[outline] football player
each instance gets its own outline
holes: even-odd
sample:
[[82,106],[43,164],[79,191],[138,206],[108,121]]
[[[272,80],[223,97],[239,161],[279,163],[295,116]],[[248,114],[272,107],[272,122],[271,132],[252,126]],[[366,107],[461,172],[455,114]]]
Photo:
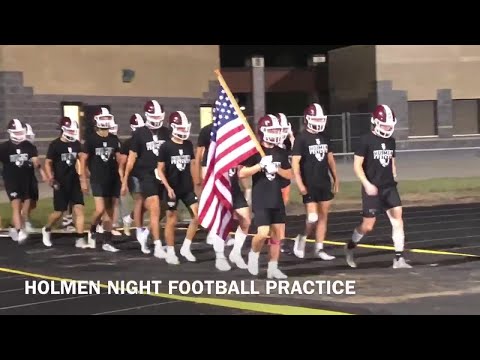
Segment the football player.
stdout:
[[[120,194],[120,176],[118,166],[118,157],[120,149],[120,145],[117,137],[108,132],[115,125],[114,118],[107,108],[101,107],[94,116],[95,132],[87,136],[80,152],[81,173],[80,180],[81,188],[84,193],[88,192],[88,187],[86,177],[87,165],[90,176],[90,184],[91,190],[95,203],[95,211],[92,218],[89,234],[89,244],[95,248],[97,237],[101,237],[103,241],[102,247],[103,251],[116,252],[119,250],[112,244],[112,221],[114,208]],[[96,232],[96,228],[102,221],[103,234]]]
[[[124,233],[128,236],[130,236],[130,227],[133,221],[136,228],[141,228],[143,225],[143,201],[140,188],[139,179],[130,174],[127,185],[131,195],[134,200],[134,209],[132,213],[124,216],[122,220],[124,227]],[[121,148],[120,165],[119,163],[122,179],[123,179],[133,136],[133,134],[137,129],[145,126],[145,122],[140,114],[136,113],[130,117],[130,127],[132,132],[131,137],[124,141]]]
[[[160,201],[163,195],[164,188],[156,174],[160,147],[169,139],[169,130],[163,124],[165,117],[165,109],[155,100],[150,100],[145,103],[144,107],[145,123],[145,127],[138,128],[133,134],[131,142],[126,166],[122,181],[122,196],[125,196],[128,190],[128,182],[131,175],[138,178],[141,192],[145,208],[149,211],[150,217],[150,227],[155,246],[154,251],[154,256],[163,259],[168,257],[162,246],[160,238]],[[147,243],[149,232],[148,228],[137,228],[136,233],[137,241],[140,243],[142,252],[146,254],[151,253]]]
[[[12,210],[12,221],[14,229],[11,233],[12,239],[20,244],[24,244],[28,236],[25,230],[25,223],[22,214],[22,204],[30,200],[32,196],[32,192],[31,188],[32,182],[31,178],[32,168],[39,169],[43,180],[47,179],[38,157],[38,152],[36,147],[31,142],[27,141],[27,127],[18,119],[13,119],[8,122],[7,129],[9,136],[9,140],[0,144],[0,160],[3,164],[3,175],[5,190],[10,201]],[[29,204],[25,209],[28,210]]]
[[[278,145],[281,148],[285,149],[287,152],[290,163],[291,163],[291,157],[292,147],[294,143],[295,139],[292,131],[291,126],[285,114],[283,113],[279,113],[275,115],[279,120],[284,132],[282,139],[283,139],[282,143]],[[281,178],[282,184],[282,195],[285,206],[288,204],[290,196],[291,181],[287,179]]]
[[395,252],[395,256],[393,260],[393,268],[412,268],[404,259],[404,241],[405,237],[402,210],[402,204],[396,182],[397,172],[395,160],[396,140],[392,137],[397,121],[394,113],[388,105],[378,105],[375,109],[371,118],[372,130],[361,137],[359,145],[355,152],[354,161],[354,171],[362,186],[362,214],[363,218],[361,224],[354,229],[351,240],[345,247],[347,265],[354,268],[357,266],[354,260],[354,249],[364,236],[373,230],[378,215],[385,211],[390,221],[392,228],[392,236]]
[[[30,216],[31,212],[35,209],[39,198],[39,194],[38,181],[35,172],[34,168],[32,166],[30,177],[31,181],[30,190],[30,200],[23,203],[22,210],[22,214],[24,218],[25,224],[25,230],[29,233],[33,232],[33,227],[30,221]],[[35,134],[30,124],[25,123],[26,131],[26,140],[34,145],[35,138]]]
[[77,122],[67,117],[62,117],[59,122],[61,131],[61,135],[50,143],[47,152],[45,163],[45,167],[48,183],[53,189],[53,202],[54,212],[49,215],[48,220],[42,230],[42,236],[43,244],[48,247],[52,246],[51,239],[51,229],[60,219],[63,213],[68,211],[70,205],[72,205],[72,211],[75,216],[76,241],[75,246],[79,248],[88,248],[93,246],[87,242],[84,236],[84,199],[80,184],[80,178],[78,173],[79,167],[79,156],[81,149],[81,144],[79,140],[79,126]]
[[[313,103],[304,110],[304,118],[305,130],[297,135],[292,151],[292,166],[298,188],[303,198],[306,210],[306,222],[304,232],[296,237],[293,252],[298,258],[304,258],[306,241],[307,237],[316,229],[314,256],[324,260],[331,260],[335,258],[325,252],[324,243],[327,230],[328,216],[332,200],[339,187],[339,181],[333,151],[330,140],[324,133],[327,122],[327,117],[319,104]],[[330,176],[333,178],[333,187]]]
[[164,144],[160,149],[157,172],[165,188],[165,200],[167,203],[167,216],[165,228],[165,238],[167,245],[167,256],[166,261],[170,264],[180,264],[175,252],[174,246],[175,236],[175,226],[177,222],[177,210],[178,202],[181,200],[189,211],[192,218],[188,227],[184,241],[180,250],[181,255],[191,262],[195,262],[196,258],[191,252],[191,243],[198,229],[198,199],[194,191],[191,163],[195,156],[192,142],[189,140],[191,124],[183,111],[176,111],[169,115],[169,123],[171,130],[171,139]]
[[252,246],[248,256],[248,271],[253,275],[259,275],[259,256],[266,239],[270,236],[270,255],[267,272],[267,278],[284,279],[288,277],[278,267],[280,252],[280,245],[285,236],[286,212],[281,190],[282,183],[280,177],[291,181],[292,175],[291,166],[288,160],[288,155],[286,151],[278,146],[284,137],[285,130],[281,125],[279,119],[272,115],[266,115],[259,119],[257,126],[257,133],[260,138],[261,145],[265,153],[264,158],[258,153],[241,163],[238,175],[241,178],[252,177],[252,209],[254,216],[254,222],[257,227],[257,233],[252,240]]

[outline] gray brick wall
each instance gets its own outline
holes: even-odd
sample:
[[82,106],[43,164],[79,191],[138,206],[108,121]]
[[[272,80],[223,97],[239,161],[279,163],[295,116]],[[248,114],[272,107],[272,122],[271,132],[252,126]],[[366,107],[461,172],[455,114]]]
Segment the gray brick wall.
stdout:
[[199,104],[206,102],[210,102],[216,97],[216,82],[210,82],[206,98],[187,98],[179,97],[175,98],[125,97],[70,95],[42,94],[35,94],[33,87],[25,87],[23,83],[23,74],[19,72],[0,72],[0,139],[7,137],[5,129],[7,122],[13,118],[18,118],[31,124],[37,134],[37,138],[55,137],[58,133],[56,129],[57,123],[62,114],[61,103],[65,101],[81,102],[87,105],[109,105],[119,125],[119,134],[124,136],[130,134],[129,121],[130,117],[133,113],[137,112],[143,115],[143,107],[145,102],[151,99],[155,99],[165,106],[168,120],[169,113],[178,110],[184,111],[192,123],[192,138],[195,139],[200,129]]

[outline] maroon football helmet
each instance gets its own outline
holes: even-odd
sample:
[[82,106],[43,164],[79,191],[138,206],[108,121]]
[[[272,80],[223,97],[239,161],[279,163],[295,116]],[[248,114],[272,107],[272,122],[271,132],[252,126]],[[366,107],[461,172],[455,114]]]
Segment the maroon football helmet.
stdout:
[[184,140],[188,139],[190,134],[191,124],[188,119],[184,112],[180,111],[176,111],[169,115],[169,123],[172,130],[172,135],[179,139]]
[[304,111],[304,120],[306,127],[310,130],[315,133],[319,133],[324,131],[327,121],[327,117],[324,112],[321,106],[317,103],[313,103],[308,106]]
[[137,113],[136,113],[132,115],[130,119],[130,126],[132,130],[133,131],[134,131],[138,128],[144,127],[145,125],[145,123],[141,115]]
[[145,120],[146,118],[145,125],[150,129],[157,129],[161,127],[163,123],[165,116],[165,111],[162,105],[157,102],[159,101],[154,100],[150,100],[145,103],[144,107],[145,115]]
[[371,121],[374,126],[373,132],[378,136],[385,138],[390,138],[393,134],[394,130],[397,120],[394,113],[389,106],[381,104],[376,107],[372,115]]
[[280,120],[275,116],[270,114],[264,116],[260,118],[257,124],[257,133],[261,141],[274,145],[278,145],[284,142],[284,129],[280,123]]
[[7,131],[9,134],[10,139],[13,143],[18,144],[26,140],[27,129],[21,121],[17,119],[14,119],[10,120],[7,126]]
[[100,107],[98,111],[96,112],[94,116],[95,126],[100,129],[110,129],[114,127],[115,125],[114,116],[110,113],[108,109],[104,107]]
[[59,126],[62,132],[62,135],[67,141],[72,142],[79,140],[79,126],[77,122],[68,117],[62,117],[59,122]]

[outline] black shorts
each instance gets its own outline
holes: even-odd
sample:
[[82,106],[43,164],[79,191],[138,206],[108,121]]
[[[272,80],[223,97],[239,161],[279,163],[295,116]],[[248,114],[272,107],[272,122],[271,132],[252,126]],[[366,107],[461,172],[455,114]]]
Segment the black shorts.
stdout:
[[198,203],[198,199],[195,193],[193,192],[189,192],[182,194],[176,194],[176,199],[174,200],[168,199],[168,195],[166,190],[164,190],[164,198],[166,202],[168,210],[173,211],[177,210],[178,202],[181,200],[187,208],[190,208],[190,206],[196,203]]
[[232,197],[233,209],[238,209],[245,208],[249,207],[249,206],[242,191],[239,189],[237,190],[232,191]]
[[163,194],[164,190],[164,186],[163,185],[155,176],[148,175],[139,179],[140,183],[139,182],[141,193],[143,198],[146,199],[153,196],[158,196],[161,201]]
[[90,184],[93,197],[112,198],[119,198],[120,196],[121,185],[120,181],[117,177],[113,182],[109,183],[101,184],[92,183]]
[[269,226],[273,224],[286,224],[286,216],[285,207],[280,209],[253,209],[254,217],[254,222],[257,227],[264,226]]
[[372,218],[385,211],[396,207],[403,206],[396,186],[391,186],[387,187],[378,189],[378,195],[372,196],[367,195],[365,191],[362,186],[362,216],[365,217]]
[[130,194],[141,193],[140,181],[139,178],[138,178],[134,176],[129,176],[128,181],[128,186]]
[[[6,192],[10,202],[14,200],[19,200],[24,201],[32,198],[32,191],[31,189],[33,181],[29,177],[25,177],[25,178],[14,181],[5,181],[4,184]],[[37,195],[38,193],[38,187],[37,189]]]
[[[54,190],[53,201],[54,211],[60,212],[64,212],[69,210],[69,205],[73,206],[78,205],[84,205],[84,198],[81,189],[79,181],[72,181],[71,183],[65,184],[60,184],[59,190]],[[92,186],[92,193],[93,191],[93,184]]]
[[303,204],[324,202],[329,201],[331,201],[334,197],[334,195],[330,188],[312,188],[312,189],[307,191],[309,192],[305,195],[303,195]]
[[31,182],[29,188],[29,198],[34,201],[38,201],[39,199],[39,192],[38,181],[36,177],[34,176],[31,177]]

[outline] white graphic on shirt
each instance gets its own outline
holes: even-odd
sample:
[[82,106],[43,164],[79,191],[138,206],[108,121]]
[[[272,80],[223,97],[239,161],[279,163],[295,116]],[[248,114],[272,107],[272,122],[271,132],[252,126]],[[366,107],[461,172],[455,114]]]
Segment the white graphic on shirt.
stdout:
[[316,139],[316,144],[314,145],[310,145],[308,146],[309,154],[315,156],[320,163],[323,160],[325,156],[328,152],[328,145],[326,144],[321,144],[321,143],[320,139]]
[[113,153],[113,149],[114,148],[106,146],[108,145],[107,142],[103,142],[103,147],[99,148],[95,148],[95,154],[101,158],[104,162],[108,162],[110,159]]
[[191,155],[184,155],[183,153],[183,149],[179,149],[179,155],[172,156],[171,159],[171,164],[175,165],[179,171],[183,172],[186,168],[186,165],[190,163],[191,159]]
[[68,153],[62,153],[61,156],[61,161],[66,163],[67,166],[72,166],[76,161],[77,157],[77,153],[72,151],[74,150],[70,147],[68,147]]
[[382,150],[374,150],[373,153],[373,158],[379,161],[380,163],[383,167],[387,167],[389,164],[393,156],[393,150],[390,150],[386,149],[386,147],[385,143],[381,143]]
[[24,163],[29,161],[29,157],[27,153],[21,153],[21,149],[16,149],[16,154],[10,155],[10,162],[15,164],[17,167],[21,167],[25,164]]
[[[268,173],[265,173],[266,176],[269,181],[273,181],[275,179],[276,175],[276,173],[272,174]],[[280,162],[273,162],[273,164],[278,168],[276,169],[280,168],[281,164]]]

